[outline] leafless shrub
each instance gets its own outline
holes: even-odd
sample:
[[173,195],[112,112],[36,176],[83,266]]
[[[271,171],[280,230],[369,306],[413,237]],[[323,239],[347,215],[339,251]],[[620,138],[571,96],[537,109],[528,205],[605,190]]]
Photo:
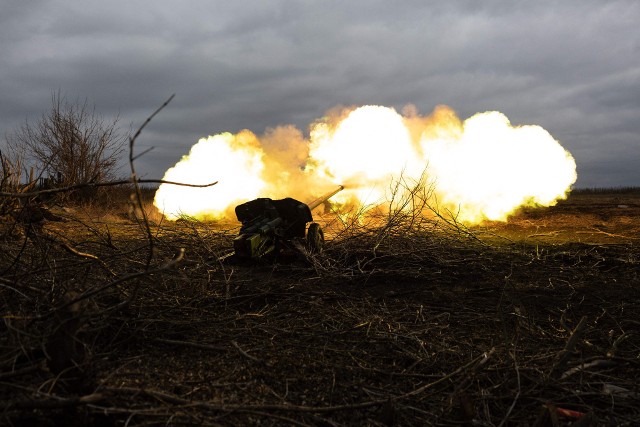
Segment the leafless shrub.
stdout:
[[[62,187],[113,180],[127,137],[119,131],[117,119],[108,121],[99,115],[89,105],[87,101],[71,103],[58,92],[51,96],[51,110],[34,123],[28,121],[7,138],[8,146],[15,151],[24,150],[26,159],[32,162],[38,175],[46,186],[55,186]],[[86,187],[75,192],[75,198],[79,200],[89,200],[95,196],[96,188]]]

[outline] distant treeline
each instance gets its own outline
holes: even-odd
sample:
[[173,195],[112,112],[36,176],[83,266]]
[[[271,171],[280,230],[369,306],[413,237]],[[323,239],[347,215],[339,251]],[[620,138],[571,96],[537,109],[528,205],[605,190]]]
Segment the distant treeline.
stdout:
[[578,188],[571,191],[574,194],[640,194],[640,187],[628,186],[624,187],[620,187],[598,188]]

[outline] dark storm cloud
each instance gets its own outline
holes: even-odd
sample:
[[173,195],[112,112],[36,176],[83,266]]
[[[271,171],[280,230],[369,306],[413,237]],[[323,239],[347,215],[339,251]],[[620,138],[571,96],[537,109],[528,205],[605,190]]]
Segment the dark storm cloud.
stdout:
[[457,1],[453,2],[323,1],[135,1],[90,2],[5,0],[0,17],[0,92],[0,123],[5,134],[27,119],[35,119],[47,109],[52,92],[59,90],[71,99],[86,98],[106,117],[119,117],[123,127],[137,126],[173,92],[177,97],[147,128],[139,140],[139,150],[155,145],[156,149],[142,158],[138,168],[149,176],[159,176],[204,135],[247,128],[261,134],[266,127],[292,123],[306,132],[308,124],[335,105],[382,104],[400,109],[411,102],[425,115],[440,103],[450,105],[464,118],[485,110],[501,110],[516,124],[538,124],[546,128],[577,158],[580,186],[640,185],[640,119],[640,33],[636,30],[640,9],[638,1]]

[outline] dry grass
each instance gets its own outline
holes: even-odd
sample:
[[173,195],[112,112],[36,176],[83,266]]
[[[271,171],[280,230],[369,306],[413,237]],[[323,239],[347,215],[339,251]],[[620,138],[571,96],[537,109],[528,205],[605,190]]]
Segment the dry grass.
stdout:
[[[124,200],[121,212],[89,210],[57,211],[65,220],[26,225],[5,218],[5,223],[23,231],[18,236],[0,235],[0,297],[4,327],[0,339],[0,422],[9,425],[150,425],[568,425],[580,419],[586,425],[633,425],[640,416],[640,338],[637,332],[640,309],[639,248],[640,206],[635,198],[614,203],[585,195],[548,210],[525,210],[506,225],[490,224],[472,229],[415,214],[422,206],[422,196],[411,191],[408,198],[397,200],[375,224],[355,220],[355,216],[327,214],[321,218],[330,239],[324,253],[303,258],[283,256],[274,263],[230,264],[221,261],[238,229],[237,224],[150,221],[146,224],[130,217]],[[397,209],[408,202],[414,209]]]

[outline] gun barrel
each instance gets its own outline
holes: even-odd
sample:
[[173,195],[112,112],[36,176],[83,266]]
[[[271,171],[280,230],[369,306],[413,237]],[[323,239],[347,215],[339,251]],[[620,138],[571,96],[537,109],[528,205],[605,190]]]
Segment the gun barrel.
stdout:
[[326,194],[321,196],[313,201],[307,204],[307,205],[311,211],[312,210],[324,203],[329,199],[339,192],[344,189],[344,186],[340,185],[337,189],[327,193]]

